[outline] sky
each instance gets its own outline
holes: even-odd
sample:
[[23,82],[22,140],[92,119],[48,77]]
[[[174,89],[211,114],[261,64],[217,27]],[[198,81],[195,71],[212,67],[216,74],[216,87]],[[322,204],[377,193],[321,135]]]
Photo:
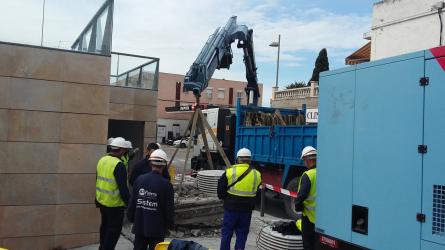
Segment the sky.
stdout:
[[[280,89],[295,81],[308,81],[312,74],[316,57],[322,48],[327,48],[330,69],[345,67],[343,59],[367,42],[362,35],[370,30],[373,0],[251,0],[247,1],[231,0],[168,0],[164,1],[144,0],[115,0],[113,36],[113,51],[135,54],[160,58],[160,72],[185,74],[198,55],[207,39],[217,27],[223,26],[231,16],[237,16],[239,25],[246,25],[254,31],[254,45],[259,82],[264,84],[263,104],[267,106],[271,95],[272,86],[275,86],[277,67],[277,48],[268,46],[281,35],[280,61],[278,85]],[[43,39],[43,46],[64,48],[68,49],[100,6],[104,0],[46,0]],[[0,0],[2,11],[0,18],[0,41],[13,42],[40,45],[43,14],[43,0]],[[216,70],[214,78],[245,81],[245,71],[242,52],[234,42],[232,49],[234,54],[233,63],[230,69]]]

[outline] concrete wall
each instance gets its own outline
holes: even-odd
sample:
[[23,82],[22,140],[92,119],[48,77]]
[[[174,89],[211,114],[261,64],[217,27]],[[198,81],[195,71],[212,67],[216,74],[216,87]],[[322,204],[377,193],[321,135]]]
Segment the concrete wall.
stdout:
[[26,249],[47,249],[55,246],[74,247],[97,242],[100,217],[94,204],[95,190],[95,174],[97,160],[104,154],[107,131],[110,92],[109,83],[110,57],[77,53],[73,52],[0,43],[0,160],[0,181],[2,189],[0,193],[0,246],[15,250]]
[[[440,24],[437,10],[431,10],[432,5],[440,1],[437,0],[423,0],[419,1],[409,0],[386,0],[374,4],[372,21],[371,36],[371,60],[375,60],[407,53],[431,48],[439,46],[440,28]],[[442,13],[442,17],[445,21],[445,17]]]
[[150,142],[154,142],[156,141],[157,101],[157,91],[143,89],[127,88],[129,87],[110,86],[110,110],[109,119],[137,121],[145,121],[144,140],[144,145]]

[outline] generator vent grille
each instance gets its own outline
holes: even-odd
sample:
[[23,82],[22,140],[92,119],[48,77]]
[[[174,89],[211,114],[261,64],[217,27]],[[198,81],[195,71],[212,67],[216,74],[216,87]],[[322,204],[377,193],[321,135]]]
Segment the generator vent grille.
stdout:
[[433,185],[433,206],[432,227],[432,234],[440,236],[445,237],[445,186],[441,185]]

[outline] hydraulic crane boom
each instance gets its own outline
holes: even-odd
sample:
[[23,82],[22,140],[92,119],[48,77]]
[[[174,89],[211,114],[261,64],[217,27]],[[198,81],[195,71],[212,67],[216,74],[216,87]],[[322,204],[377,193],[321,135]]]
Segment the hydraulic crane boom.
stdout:
[[232,16],[224,27],[220,27],[209,37],[202,50],[193,64],[190,68],[185,77],[183,91],[193,91],[194,95],[199,98],[202,92],[208,85],[208,83],[216,69],[226,68],[229,69],[232,63],[233,53],[232,55],[231,44],[238,39],[237,47],[243,49],[244,55],[244,62],[246,69],[246,78],[248,83],[245,89],[247,96],[247,102],[256,106],[260,95],[259,93],[255,59],[253,45],[253,30],[244,25],[236,25],[237,16]]

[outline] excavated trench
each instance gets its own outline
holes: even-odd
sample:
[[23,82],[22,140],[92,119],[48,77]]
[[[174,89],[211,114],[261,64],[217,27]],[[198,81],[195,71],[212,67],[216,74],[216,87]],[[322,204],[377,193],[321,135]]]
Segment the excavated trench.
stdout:
[[216,197],[216,193],[207,193],[199,190],[195,178],[187,177],[183,184],[181,189],[178,181],[173,185],[175,193],[175,220],[176,230],[171,232],[172,237],[207,236],[219,236],[223,214],[223,202]]

